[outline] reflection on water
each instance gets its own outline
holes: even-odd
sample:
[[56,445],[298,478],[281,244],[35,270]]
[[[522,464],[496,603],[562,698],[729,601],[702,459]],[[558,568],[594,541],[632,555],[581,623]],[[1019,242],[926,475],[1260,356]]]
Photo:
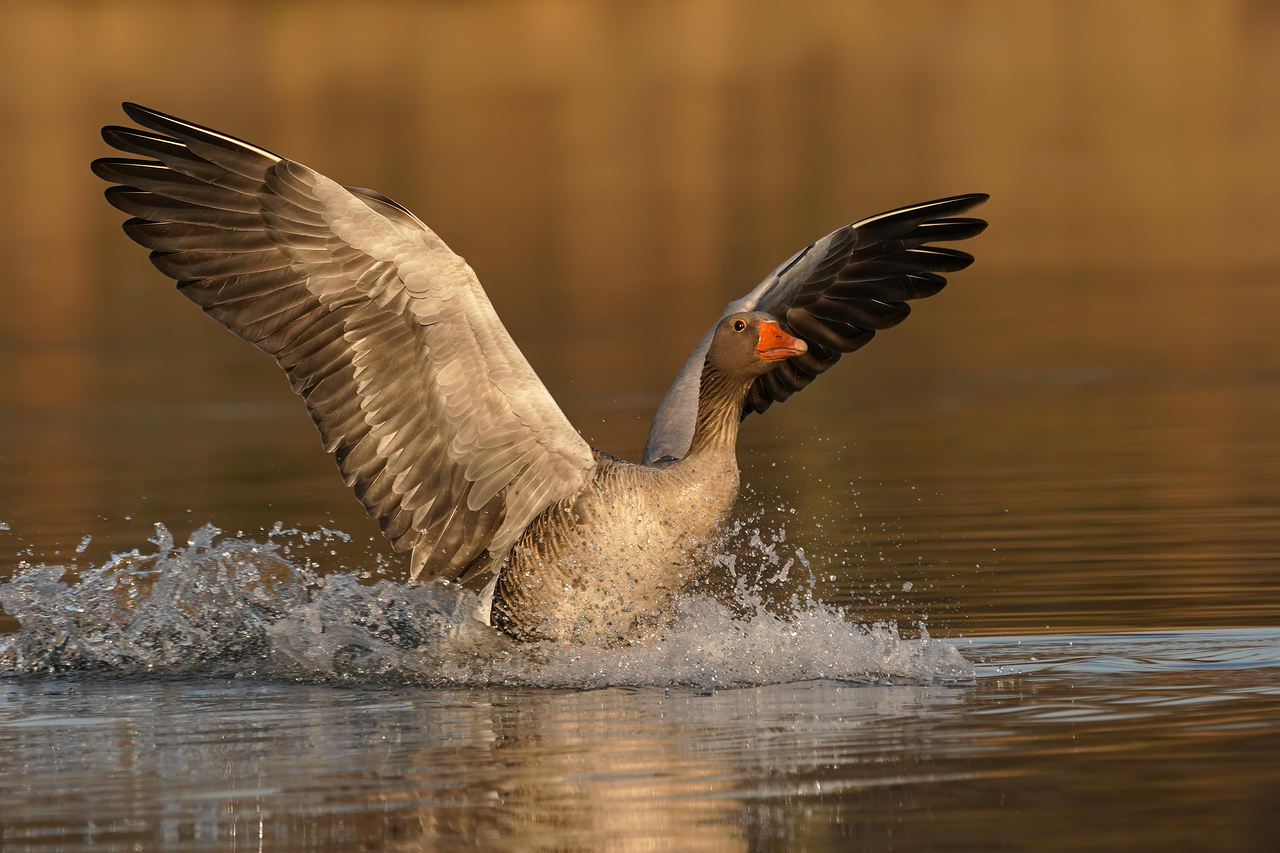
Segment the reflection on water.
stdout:
[[[755,575],[789,579],[760,590],[775,642],[789,598],[810,594],[846,611],[808,610],[818,630],[761,685],[819,674],[791,666],[828,652],[865,673],[844,645],[861,623],[896,622],[902,635],[1013,635],[959,646],[978,669],[973,682],[943,686],[918,669],[906,685],[809,682],[732,690],[501,687],[323,686],[213,676],[0,680],[0,846],[6,850],[450,848],[462,839],[481,849],[867,849],[1272,849],[1279,789],[1275,634],[1280,608],[1279,348],[1280,13],[1251,0],[876,3],[751,0],[295,3],[100,4],[0,4],[0,185],[0,581],[26,563],[70,565],[69,583],[146,542],[159,521],[183,539],[206,523],[261,544],[273,526],[346,530],[351,542],[316,535],[288,556],[317,576],[397,580],[403,573],[341,483],[277,368],[180,299],[125,238],[86,163],[106,153],[95,128],[122,120],[116,102],[131,99],[244,135],[350,184],[379,188],[417,212],[476,268],[515,337],[574,422],[598,446],[634,458],[665,386],[719,307],[809,240],[869,212],[959,191],[991,192],[977,264],[809,391],[744,426],[742,532],[733,553],[758,555]],[[548,684],[653,684],[635,673],[738,673],[762,655],[732,643],[731,659],[681,671],[687,658],[644,649],[628,679],[603,658]],[[315,602],[287,583],[242,596],[239,623]],[[51,587],[25,602],[55,622],[59,599]],[[314,665],[327,644],[290,646]]]
[[[22,789],[0,784],[0,829],[14,850],[112,849],[126,843],[148,849],[235,850],[448,849],[457,844],[484,850],[639,849],[722,850],[771,849],[993,849],[1013,838],[1019,850],[1166,849],[1267,850],[1277,828],[1272,807],[1280,782],[1273,762],[1253,760],[1280,747],[1279,633],[1173,632],[1162,636],[1070,635],[1035,640],[987,639],[969,647],[987,661],[977,681],[959,685],[853,685],[830,681],[712,692],[643,688],[588,691],[369,689],[238,682],[0,681],[0,779],[22,778]],[[1042,668],[1033,679],[1023,667],[1033,658]],[[1083,660],[1110,661],[1110,668],[1078,666]]]

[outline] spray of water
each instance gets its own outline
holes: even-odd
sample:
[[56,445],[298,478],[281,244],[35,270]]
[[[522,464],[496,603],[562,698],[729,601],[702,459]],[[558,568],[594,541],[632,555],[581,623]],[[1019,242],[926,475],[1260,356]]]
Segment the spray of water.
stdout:
[[680,601],[667,628],[626,647],[603,648],[549,643],[518,644],[471,617],[476,596],[452,584],[361,583],[357,573],[320,574],[292,562],[272,533],[266,542],[227,537],[208,525],[196,531],[184,546],[177,546],[167,530],[158,524],[152,552],[120,554],[66,582],[64,566],[28,565],[0,589],[0,605],[22,624],[18,633],[0,637],[0,674],[111,673],[283,678],[324,681],[409,682],[439,685],[516,685],[581,688],[614,685],[685,685],[706,688],[783,683],[814,679],[935,681],[970,678],[973,670],[950,643],[929,638],[903,639],[893,625],[857,626],[801,589],[781,608],[761,591],[783,581],[808,563],[799,548],[782,556],[776,534],[723,556],[722,567],[733,580],[729,595],[698,591]]

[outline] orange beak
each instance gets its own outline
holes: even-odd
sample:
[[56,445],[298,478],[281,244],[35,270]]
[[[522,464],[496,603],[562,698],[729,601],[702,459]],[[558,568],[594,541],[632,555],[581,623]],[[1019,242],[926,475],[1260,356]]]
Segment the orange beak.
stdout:
[[792,336],[782,330],[776,321],[764,321],[759,324],[759,340],[756,350],[762,361],[769,361],[785,359],[806,352],[808,348],[806,343],[800,339]]

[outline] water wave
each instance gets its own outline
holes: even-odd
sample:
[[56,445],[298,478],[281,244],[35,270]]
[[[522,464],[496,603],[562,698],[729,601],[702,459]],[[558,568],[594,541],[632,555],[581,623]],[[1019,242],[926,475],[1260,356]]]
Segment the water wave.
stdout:
[[[158,524],[154,552],[121,554],[67,582],[63,565],[27,566],[0,588],[0,607],[20,621],[20,631],[0,638],[0,674],[104,673],[283,678],[324,681],[409,682],[437,685],[509,685],[577,688],[628,685],[683,685],[707,688],[785,683],[816,679],[933,681],[972,678],[973,669],[951,643],[930,638],[906,639],[891,625],[852,625],[839,610],[810,599],[794,600],[786,613],[772,612],[756,589],[740,580],[732,608],[702,593],[680,600],[673,622],[662,632],[623,648],[604,648],[546,643],[518,644],[473,618],[475,594],[449,583],[404,584],[385,579],[369,585],[350,573],[320,575],[291,561],[279,544],[226,537],[207,525],[178,547],[166,529]],[[762,569],[778,556],[770,546]]]

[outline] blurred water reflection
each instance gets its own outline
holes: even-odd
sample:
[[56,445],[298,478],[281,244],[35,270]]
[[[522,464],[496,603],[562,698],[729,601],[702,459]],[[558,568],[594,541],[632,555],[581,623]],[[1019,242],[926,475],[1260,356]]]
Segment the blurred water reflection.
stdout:
[[[1171,848],[1260,851],[1274,847],[1276,771],[1266,759],[1277,749],[1276,631],[992,639],[965,647],[990,662],[982,679],[967,685],[862,685],[821,682],[716,692],[647,689],[582,691],[369,689],[243,682],[0,682],[0,835],[12,849],[35,851],[112,849],[263,850],[565,850],[950,850],[1154,850]],[[1247,657],[1230,653],[1236,642],[1249,648]]]

